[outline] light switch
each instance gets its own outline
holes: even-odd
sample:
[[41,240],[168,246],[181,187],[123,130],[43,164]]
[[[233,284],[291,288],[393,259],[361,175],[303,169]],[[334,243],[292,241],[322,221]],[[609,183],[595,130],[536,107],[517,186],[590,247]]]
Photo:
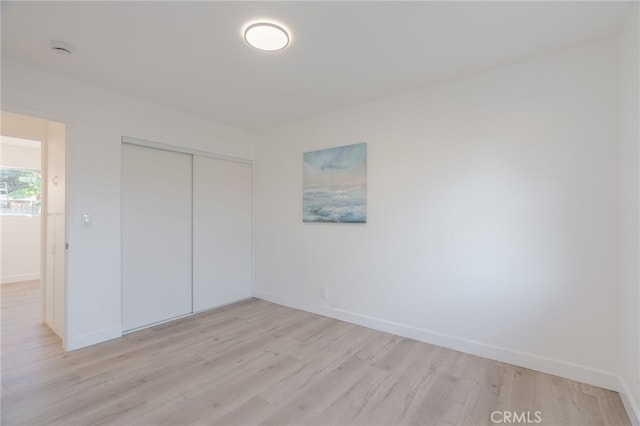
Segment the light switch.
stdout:
[[91,216],[87,214],[83,214],[82,217],[82,227],[87,228],[91,226]]

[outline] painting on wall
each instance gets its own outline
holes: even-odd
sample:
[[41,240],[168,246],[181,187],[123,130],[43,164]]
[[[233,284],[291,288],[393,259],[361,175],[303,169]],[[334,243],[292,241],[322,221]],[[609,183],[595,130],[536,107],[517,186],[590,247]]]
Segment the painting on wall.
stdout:
[[303,222],[352,223],[366,223],[367,217],[367,196],[366,177],[367,143],[356,144],[303,153]]

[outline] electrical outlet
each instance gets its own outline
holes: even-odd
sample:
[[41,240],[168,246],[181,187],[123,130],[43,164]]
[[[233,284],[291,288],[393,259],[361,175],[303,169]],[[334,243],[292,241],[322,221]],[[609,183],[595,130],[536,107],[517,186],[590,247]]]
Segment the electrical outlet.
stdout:
[[326,288],[322,287],[321,289],[320,287],[320,297],[322,300],[326,300],[327,298],[327,293]]

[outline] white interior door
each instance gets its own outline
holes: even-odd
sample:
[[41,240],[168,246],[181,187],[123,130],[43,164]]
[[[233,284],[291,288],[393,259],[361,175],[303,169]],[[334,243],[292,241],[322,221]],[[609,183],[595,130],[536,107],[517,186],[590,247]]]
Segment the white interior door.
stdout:
[[193,274],[194,312],[205,310],[250,297],[252,292],[252,169],[250,165],[204,157],[194,156],[193,185],[194,194],[193,203]]
[[60,337],[64,337],[65,327],[65,259],[65,218],[63,214],[58,214],[52,217],[54,231],[54,235],[53,239],[54,243],[53,270],[54,277],[53,296],[54,301],[53,306],[54,311],[53,318],[53,329]]
[[192,159],[190,155],[131,145],[123,144],[122,181],[122,311],[123,331],[127,331],[180,316],[192,312],[192,216]]
[[56,259],[55,254],[57,249],[55,243],[55,215],[46,215],[46,234],[44,254],[45,259],[44,300],[45,307],[44,312],[44,321],[51,329],[55,329],[54,320],[54,315],[55,311],[54,307],[55,293],[55,273]]
[[64,123],[49,121],[47,125],[47,134],[44,175],[46,199],[45,210],[46,214],[43,251],[45,268],[44,279],[44,319],[46,324],[59,336],[64,340],[66,328],[65,323],[66,297],[66,226],[65,222],[66,200],[66,127]]
[[46,229],[46,273],[44,282],[45,286],[45,322],[57,335],[63,338],[65,330],[65,218],[63,214],[59,213],[47,214]]

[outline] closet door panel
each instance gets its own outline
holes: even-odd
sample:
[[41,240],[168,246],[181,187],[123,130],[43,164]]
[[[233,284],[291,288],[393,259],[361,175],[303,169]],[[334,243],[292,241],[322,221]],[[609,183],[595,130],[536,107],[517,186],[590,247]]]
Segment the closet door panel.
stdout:
[[194,156],[193,191],[193,239],[193,270],[194,312],[201,311],[251,297],[252,293],[252,169],[250,165],[217,159]]
[[192,312],[192,159],[190,155],[131,145],[123,144],[122,181],[122,312],[123,330],[127,331],[180,316]]

